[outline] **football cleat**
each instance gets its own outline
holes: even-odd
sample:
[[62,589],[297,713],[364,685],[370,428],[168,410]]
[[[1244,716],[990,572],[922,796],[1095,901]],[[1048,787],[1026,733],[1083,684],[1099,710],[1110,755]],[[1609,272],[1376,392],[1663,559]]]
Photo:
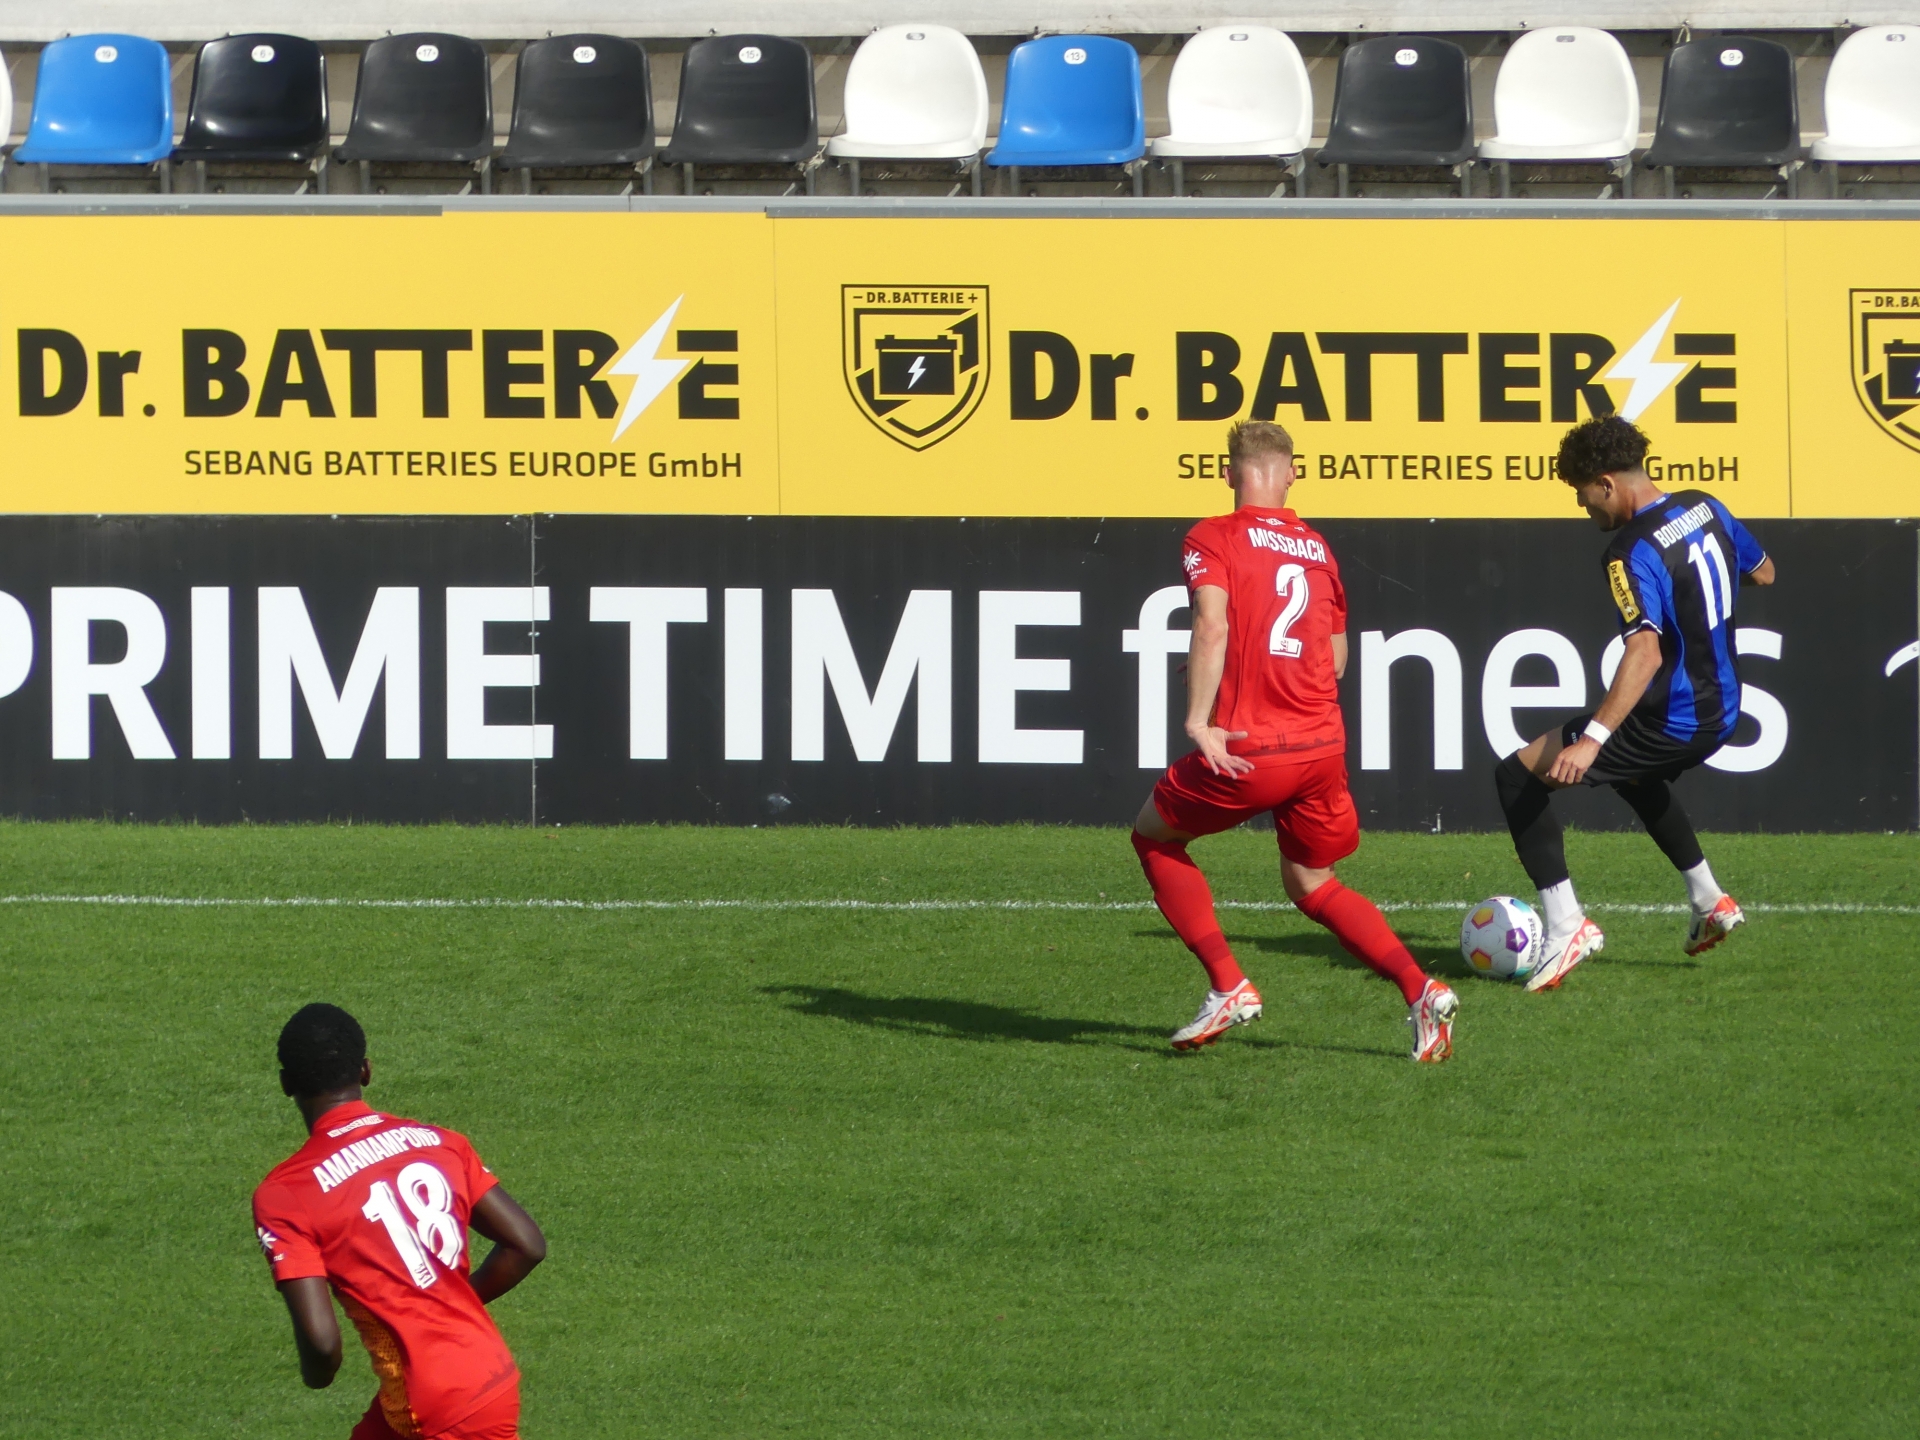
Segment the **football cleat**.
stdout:
[[1451,1039],[1458,1003],[1456,993],[1441,981],[1429,979],[1419,999],[1411,1006],[1408,1021],[1414,1036],[1411,1057],[1416,1063],[1439,1063],[1449,1058],[1452,1050]]
[[1604,950],[1605,938],[1598,926],[1590,919],[1583,918],[1579,926],[1565,944],[1537,967],[1526,982],[1526,988],[1530,993],[1557,988],[1569,973],[1586,959]]
[[1217,998],[1210,992],[1192,1023],[1172,1034],[1171,1043],[1176,1050],[1196,1050],[1214,1042],[1229,1028],[1258,1019],[1263,1009],[1262,996],[1249,980],[1243,980],[1233,990]]
[[1713,908],[1704,914],[1696,913],[1692,916],[1684,949],[1688,956],[1699,955],[1719,944],[1745,921],[1744,913],[1732,896],[1723,894]]

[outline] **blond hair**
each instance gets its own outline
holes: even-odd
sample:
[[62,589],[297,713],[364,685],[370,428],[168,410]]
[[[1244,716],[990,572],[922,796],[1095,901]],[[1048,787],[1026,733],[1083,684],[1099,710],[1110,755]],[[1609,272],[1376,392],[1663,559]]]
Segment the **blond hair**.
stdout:
[[1235,464],[1268,456],[1291,457],[1294,453],[1294,443],[1284,428],[1271,421],[1238,421],[1230,427],[1228,434],[1228,450],[1230,461]]

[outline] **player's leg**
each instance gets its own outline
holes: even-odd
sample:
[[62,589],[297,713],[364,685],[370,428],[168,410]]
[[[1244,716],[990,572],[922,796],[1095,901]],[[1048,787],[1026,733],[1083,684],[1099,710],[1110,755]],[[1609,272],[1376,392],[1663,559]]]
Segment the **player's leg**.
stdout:
[[1719,887],[1703,854],[1689,817],[1665,779],[1653,777],[1641,780],[1617,782],[1612,787],[1627,801],[1659,848],[1681,874],[1689,893],[1691,917],[1685,949],[1687,955],[1699,954],[1723,941],[1745,918],[1736,901]]
[[1344,761],[1336,757],[1299,767],[1299,788],[1274,811],[1283,885],[1289,897],[1306,916],[1329,930],[1346,951],[1378,974],[1396,984],[1410,1008],[1409,1018],[1415,1029],[1414,1059],[1441,1061],[1450,1054],[1452,1026],[1457,1000],[1450,988],[1426,975],[1375,904],[1363,895],[1344,886],[1332,866],[1359,848],[1359,825],[1348,789]]
[[1204,967],[1215,991],[1230,992],[1245,979],[1219,926],[1208,881],[1186,848],[1195,835],[1169,826],[1149,797],[1136,820],[1132,841],[1158,907],[1172,928]]
[[1159,910],[1208,973],[1210,989],[1193,1022],[1173,1034],[1175,1048],[1200,1048],[1233,1026],[1259,1018],[1263,1003],[1259,993],[1242,972],[1219,925],[1208,880],[1188,852],[1188,842],[1202,834],[1216,832],[1237,823],[1209,801],[1207,780],[1213,779],[1191,754],[1171,768],[1140,809],[1131,839]]
[[1560,729],[1545,733],[1495,766],[1495,787],[1519,860],[1538,892],[1546,931],[1542,961],[1526,984],[1530,991],[1557,987],[1568,972],[1604,946],[1604,936],[1586,916],[1575,893],[1566,861],[1563,830],[1551,804],[1551,790],[1563,787],[1545,777],[1567,741],[1567,735],[1585,727],[1585,716]]

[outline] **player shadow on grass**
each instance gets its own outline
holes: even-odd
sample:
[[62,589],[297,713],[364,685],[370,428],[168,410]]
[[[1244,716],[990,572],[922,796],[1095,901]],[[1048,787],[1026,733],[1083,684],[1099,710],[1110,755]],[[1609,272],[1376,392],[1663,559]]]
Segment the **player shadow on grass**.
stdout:
[[[1363,963],[1351,955],[1330,935],[1323,932],[1279,935],[1230,934],[1226,937],[1232,945],[1265,953],[1324,960],[1330,967],[1373,973]],[[1426,973],[1444,978],[1473,978],[1473,973],[1454,947],[1408,941],[1408,948]],[[1142,938],[1178,939],[1168,931],[1143,930],[1135,933]]]
[[1103,1044],[1142,1050],[1158,1048],[1142,1041],[1165,1039],[1163,1030],[1099,1020],[1046,1016],[1014,1008],[958,999],[922,997],[880,997],[835,987],[789,985],[763,987],[762,993],[784,998],[796,1013],[826,1017],[904,1033],[963,1040],[1013,1040],[1052,1044]]
[[[1168,1029],[1094,1020],[1049,1017],[1007,1007],[962,1000],[916,997],[877,997],[839,988],[808,986],[771,986],[762,988],[764,994],[785,998],[796,1013],[828,1017],[908,1034],[963,1040],[1014,1040],[1049,1044],[1104,1045],[1147,1053],[1165,1059],[1185,1058],[1166,1044]],[[1234,1045],[1259,1049],[1299,1049],[1405,1059],[1402,1051],[1250,1036],[1238,1031],[1233,1038]]]
[[[1372,973],[1362,962],[1351,955],[1328,933],[1307,933],[1275,936],[1230,936],[1233,943],[1250,945],[1262,952],[1324,959],[1330,968],[1341,968]],[[1473,978],[1473,973],[1462,958],[1457,947],[1406,941],[1409,950],[1426,973],[1444,979]]]

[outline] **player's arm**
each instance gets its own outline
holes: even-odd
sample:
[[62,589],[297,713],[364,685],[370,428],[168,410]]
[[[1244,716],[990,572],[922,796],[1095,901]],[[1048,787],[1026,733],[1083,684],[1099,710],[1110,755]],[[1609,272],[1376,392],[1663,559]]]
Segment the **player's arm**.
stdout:
[[[1592,720],[1609,731],[1618,729],[1640,700],[1662,666],[1661,637],[1657,630],[1644,626],[1627,636],[1625,650],[1609,691]],[[1602,743],[1585,734],[1561,751],[1549,769],[1548,778],[1557,784],[1569,786],[1578,784],[1599,754]]]
[[1229,732],[1212,724],[1213,709],[1224,672],[1228,641],[1228,592],[1219,586],[1201,585],[1193,590],[1191,634],[1188,670],[1188,712],[1185,728],[1211,772],[1231,777],[1255,769],[1251,761],[1227,753],[1227,742],[1245,738],[1245,732]]
[[327,1282],[324,1278],[308,1276],[279,1282],[278,1288],[290,1312],[303,1381],[309,1388],[320,1389],[330,1386],[342,1363],[342,1341]]
[[1735,567],[1740,576],[1740,584],[1765,586],[1774,583],[1775,573],[1773,562],[1750,531],[1716,498],[1709,496],[1707,502],[1719,520],[1732,547]]
[[507,1292],[523,1280],[547,1255],[546,1239],[534,1219],[498,1185],[488,1190],[473,1207],[469,1218],[470,1227],[495,1244],[486,1258],[472,1273],[471,1284],[484,1304]]
[[1336,679],[1343,678],[1349,660],[1349,650],[1348,637],[1344,631],[1331,636],[1333,666]]

